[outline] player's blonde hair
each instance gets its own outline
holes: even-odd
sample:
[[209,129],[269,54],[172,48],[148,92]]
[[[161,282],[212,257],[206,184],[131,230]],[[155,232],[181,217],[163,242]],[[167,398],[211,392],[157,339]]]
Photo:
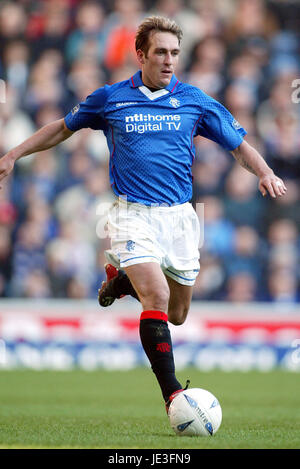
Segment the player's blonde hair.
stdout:
[[173,34],[177,36],[179,44],[180,44],[183,34],[181,28],[177,25],[175,21],[169,19],[161,16],[152,16],[146,18],[140,25],[138,28],[135,39],[135,45],[136,51],[141,50],[147,55],[148,50],[150,46],[149,39],[151,35],[155,32],[168,32]]

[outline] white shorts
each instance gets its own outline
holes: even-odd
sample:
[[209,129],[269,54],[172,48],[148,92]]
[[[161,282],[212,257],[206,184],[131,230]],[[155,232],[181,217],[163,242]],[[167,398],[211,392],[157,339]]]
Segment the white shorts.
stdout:
[[184,285],[193,286],[200,268],[199,257],[200,222],[195,211],[190,203],[168,207],[162,206],[147,206],[136,203],[129,203],[119,198],[108,211],[108,232],[111,239],[111,250],[107,250],[105,254],[107,261],[118,268],[123,268],[140,263],[155,262],[160,265],[165,275]]

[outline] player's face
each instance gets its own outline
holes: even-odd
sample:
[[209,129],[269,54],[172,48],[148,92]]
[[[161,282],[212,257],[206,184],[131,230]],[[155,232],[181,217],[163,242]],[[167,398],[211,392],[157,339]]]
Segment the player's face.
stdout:
[[177,36],[168,32],[155,32],[150,38],[150,46],[147,54],[140,50],[137,53],[138,59],[142,66],[142,78],[145,85],[151,88],[164,88],[169,84],[178,62],[179,54],[179,45]]

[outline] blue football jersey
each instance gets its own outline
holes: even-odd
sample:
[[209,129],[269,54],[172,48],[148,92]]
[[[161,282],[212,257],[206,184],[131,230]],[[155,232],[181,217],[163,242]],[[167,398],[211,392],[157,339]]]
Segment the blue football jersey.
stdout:
[[115,193],[131,202],[137,202],[148,205],[155,204],[173,205],[185,203],[192,198],[192,166],[195,156],[194,137],[200,135],[220,144],[225,150],[233,150],[240,145],[246,132],[224,106],[194,86],[180,82],[174,75],[167,87],[153,92],[144,86],[140,70],[129,79],[112,85],[105,85],[89,95],[85,101],[77,105],[65,118],[66,125],[72,132],[87,127],[104,132],[110,152],[109,168],[111,185]]

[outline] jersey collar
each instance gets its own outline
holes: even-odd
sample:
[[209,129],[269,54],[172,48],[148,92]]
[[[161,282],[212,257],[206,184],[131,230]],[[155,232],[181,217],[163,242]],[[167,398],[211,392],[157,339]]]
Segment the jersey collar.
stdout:
[[[142,75],[140,70],[134,74],[130,79],[129,81],[132,88],[137,88],[143,86],[145,86],[142,80]],[[179,82],[179,81],[174,74],[173,75],[169,84],[165,89],[171,92],[173,92],[177,86]]]

